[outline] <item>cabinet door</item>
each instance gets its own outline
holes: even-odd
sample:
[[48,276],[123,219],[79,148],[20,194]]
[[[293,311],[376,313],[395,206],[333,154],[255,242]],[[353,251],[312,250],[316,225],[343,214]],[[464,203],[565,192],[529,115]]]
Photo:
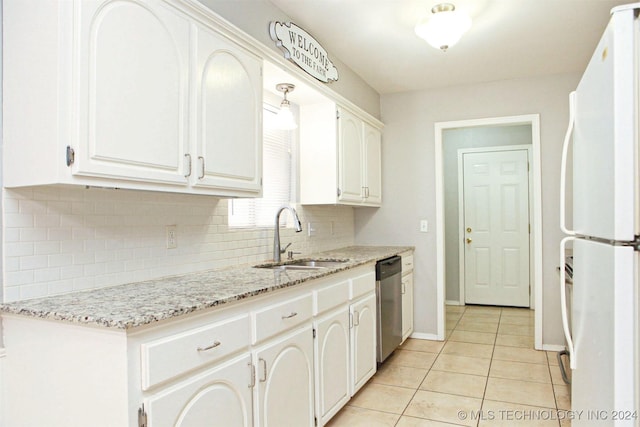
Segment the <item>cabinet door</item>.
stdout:
[[364,171],[365,201],[368,204],[381,204],[382,199],[381,168],[381,134],[379,130],[365,123],[363,128],[364,130],[364,148],[363,152],[365,157],[364,161],[365,167]]
[[377,366],[376,361],[376,297],[374,292],[368,296],[354,303],[350,307],[350,311],[352,324],[351,335],[351,357],[352,373],[351,394],[352,396],[375,374]]
[[249,427],[253,425],[251,388],[252,378],[251,354],[247,353],[215,368],[198,375],[187,381],[145,400],[149,427],[192,427],[211,426],[226,427],[230,426]]
[[349,308],[345,307],[316,321],[315,361],[316,373],[316,401],[318,418],[322,426],[343,407],[350,398],[350,364],[349,349],[350,345],[349,316]]
[[203,27],[197,27],[196,45],[197,61],[194,78],[197,124],[195,137],[197,150],[193,173],[195,185],[231,190],[253,193],[255,197],[261,193],[262,149],[262,93],[261,60],[214,32]]
[[187,142],[189,23],[186,18],[178,14],[161,2],[144,0],[118,1],[84,0],[74,2],[78,19],[75,34],[78,40],[77,85],[79,98],[75,106],[79,125],[71,131],[78,138],[74,148],[76,153],[73,174],[130,179],[137,181],[186,184],[184,157]]
[[255,408],[256,413],[257,425],[265,427],[294,426],[314,426],[313,336],[312,327],[309,325],[283,337],[273,340],[268,344],[255,352],[258,382],[256,387]]
[[362,202],[364,193],[363,172],[363,146],[362,121],[347,111],[339,108],[338,131],[338,170],[340,194],[338,200],[344,202]]
[[413,273],[408,273],[402,277],[402,338],[403,342],[408,338],[413,331]]

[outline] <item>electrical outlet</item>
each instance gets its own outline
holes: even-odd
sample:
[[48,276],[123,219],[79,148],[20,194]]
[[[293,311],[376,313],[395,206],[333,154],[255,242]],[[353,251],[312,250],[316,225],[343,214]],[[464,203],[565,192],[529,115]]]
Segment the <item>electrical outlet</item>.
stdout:
[[313,228],[312,223],[308,223],[307,229],[308,231],[308,236],[312,236],[316,235],[316,230],[317,229]]
[[177,248],[177,226],[175,225],[170,225],[166,227],[166,248],[169,249],[173,249]]
[[425,233],[428,232],[428,221],[425,219],[424,219],[420,221],[420,231]]

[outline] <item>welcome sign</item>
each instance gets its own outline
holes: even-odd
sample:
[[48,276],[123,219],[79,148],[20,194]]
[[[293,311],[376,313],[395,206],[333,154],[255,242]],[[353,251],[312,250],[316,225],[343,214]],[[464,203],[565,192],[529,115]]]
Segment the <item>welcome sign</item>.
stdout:
[[288,23],[282,23],[275,21],[270,23],[269,29],[271,38],[275,41],[277,46],[284,52],[284,57],[293,62],[313,77],[325,83],[338,80],[338,70],[328,57],[326,50],[309,34],[303,29],[290,22]]

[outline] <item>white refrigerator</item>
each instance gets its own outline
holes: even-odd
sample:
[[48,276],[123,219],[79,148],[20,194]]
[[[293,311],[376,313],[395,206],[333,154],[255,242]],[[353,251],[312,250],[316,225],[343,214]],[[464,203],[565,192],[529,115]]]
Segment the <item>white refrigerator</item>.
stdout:
[[[613,8],[608,25],[575,92],[570,95],[570,123],[563,149],[561,196],[561,227],[568,236],[561,243],[561,266],[564,265],[565,247],[570,240],[573,248],[573,297],[570,314],[566,311],[564,273],[560,284],[563,323],[572,371],[571,389],[573,426],[588,425],[640,426],[639,383],[640,360],[639,355],[638,308],[640,304],[638,285],[640,219],[638,125],[640,118],[640,18],[640,3]],[[570,145],[573,157],[573,220],[570,228],[565,224],[566,160]]]

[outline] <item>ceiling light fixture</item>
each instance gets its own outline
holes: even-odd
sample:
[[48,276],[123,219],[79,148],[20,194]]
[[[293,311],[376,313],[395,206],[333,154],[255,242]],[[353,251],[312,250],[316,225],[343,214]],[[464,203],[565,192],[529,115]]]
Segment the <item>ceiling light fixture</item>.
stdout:
[[276,85],[276,89],[284,94],[284,98],[280,106],[279,112],[277,113],[275,126],[279,129],[286,130],[292,130],[298,127],[296,123],[292,112],[290,108],[290,104],[287,98],[287,93],[291,92],[295,89],[295,85],[288,83],[281,83]]
[[432,46],[445,52],[449,48],[456,44],[465,32],[469,30],[472,21],[470,17],[463,13],[455,11],[455,5],[448,3],[442,3],[435,6],[431,9],[432,15],[424,17],[415,27],[415,33],[426,41]]

